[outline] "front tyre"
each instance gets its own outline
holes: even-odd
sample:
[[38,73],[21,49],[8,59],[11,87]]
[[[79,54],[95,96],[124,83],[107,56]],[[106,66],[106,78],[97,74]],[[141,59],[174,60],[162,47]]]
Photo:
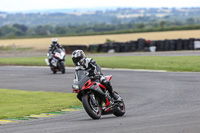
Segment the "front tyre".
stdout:
[[57,73],[56,69],[52,66],[50,66],[50,68],[54,75],[55,74]]
[[94,119],[100,119],[101,115],[102,107],[101,109],[101,104],[99,104],[100,102],[99,103],[99,98],[92,97],[96,100],[97,104],[98,105],[94,105],[90,96],[92,95],[84,94],[82,98],[82,100],[83,106],[85,110],[90,117]]
[[63,62],[61,62],[60,65],[60,69],[63,75],[65,72],[65,66]]

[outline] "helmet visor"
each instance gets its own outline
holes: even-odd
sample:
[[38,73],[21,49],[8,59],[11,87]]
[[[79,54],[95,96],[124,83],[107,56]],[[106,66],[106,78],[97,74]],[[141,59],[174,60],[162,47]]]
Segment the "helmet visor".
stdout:
[[85,61],[85,58],[83,58],[79,61],[80,65],[84,65]]
[[82,58],[83,59],[82,57],[77,57],[72,59],[74,63],[75,64],[76,64],[80,63],[81,64],[80,62]]

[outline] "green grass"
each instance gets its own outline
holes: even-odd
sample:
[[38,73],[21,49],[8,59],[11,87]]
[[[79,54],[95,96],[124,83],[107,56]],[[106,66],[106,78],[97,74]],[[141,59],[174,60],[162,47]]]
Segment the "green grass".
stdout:
[[1,64],[6,65],[18,65],[33,66],[44,66],[46,65],[45,60],[44,62],[45,57],[17,57],[9,58],[11,57],[8,57],[4,58],[0,58],[0,64],[3,65]]
[[200,72],[200,57],[198,56],[135,56],[123,57],[119,56],[121,57],[107,57],[105,58],[95,57],[95,59],[101,67],[102,66],[112,68],[120,68],[139,69],[146,69],[157,70],[176,71],[181,71],[196,72]]
[[16,118],[26,116],[33,114],[37,114],[60,110],[66,108],[68,108],[72,106],[77,106],[81,105],[81,102],[76,98],[76,94],[68,93],[50,92],[36,91],[38,92],[26,91],[17,90],[5,89],[0,89],[0,119],[12,118]]
[[[198,56],[117,56],[119,57],[114,56],[112,57],[95,57],[93,58],[101,67],[116,68],[139,69],[145,69],[158,70],[177,71],[199,72],[200,72],[200,57]],[[42,66],[46,66],[46,64],[44,61],[45,57],[18,57],[14,58],[0,58],[0,64],[13,65],[29,65]],[[66,66],[74,66],[73,61],[72,63],[71,57],[67,57],[66,60]]]
[[0,51],[8,51],[21,50],[32,50],[34,48],[17,48],[19,47],[14,48],[14,46],[0,46]]

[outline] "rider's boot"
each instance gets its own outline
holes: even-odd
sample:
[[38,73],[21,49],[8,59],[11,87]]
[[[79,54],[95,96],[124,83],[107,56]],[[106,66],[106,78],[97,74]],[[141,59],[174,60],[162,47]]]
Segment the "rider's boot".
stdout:
[[105,85],[111,96],[114,100],[115,101],[121,101],[121,98],[115,93],[114,92],[112,86],[108,80],[104,79],[102,82],[104,86]]
[[108,89],[109,91],[111,96],[114,100],[115,101],[121,101],[121,97],[114,92],[112,86],[110,85],[109,84]]
[[51,63],[52,59],[49,59],[49,65],[51,68],[52,64]]
[[115,101],[121,101],[121,97],[115,93],[113,91],[111,94],[111,97],[113,97]]

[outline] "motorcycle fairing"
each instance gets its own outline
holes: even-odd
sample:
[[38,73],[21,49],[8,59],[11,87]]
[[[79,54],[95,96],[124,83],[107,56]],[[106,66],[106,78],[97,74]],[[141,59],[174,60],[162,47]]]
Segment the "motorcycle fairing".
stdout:
[[109,82],[112,78],[112,75],[108,75],[110,76],[106,76],[106,78]]
[[58,60],[54,58],[53,58],[51,62],[51,63],[55,68],[57,65]]
[[[77,88],[73,88],[73,92],[77,93],[77,97],[81,102],[81,98],[84,93],[93,93],[103,100],[104,101],[106,105],[107,111],[105,112],[110,112],[111,108],[109,110],[109,108],[111,104],[108,99],[106,95],[103,91],[103,89],[107,90],[105,86],[102,84],[96,81],[93,82],[92,80],[87,74],[84,70],[80,70],[76,71],[77,73],[77,82],[74,84],[79,87]],[[105,77],[110,81],[112,77],[113,76],[109,76]]]
[[82,90],[83,90],[90,88],[93,84],[94,86],[95,82],[91,82],[91,79],[90,79],[82,86]]

